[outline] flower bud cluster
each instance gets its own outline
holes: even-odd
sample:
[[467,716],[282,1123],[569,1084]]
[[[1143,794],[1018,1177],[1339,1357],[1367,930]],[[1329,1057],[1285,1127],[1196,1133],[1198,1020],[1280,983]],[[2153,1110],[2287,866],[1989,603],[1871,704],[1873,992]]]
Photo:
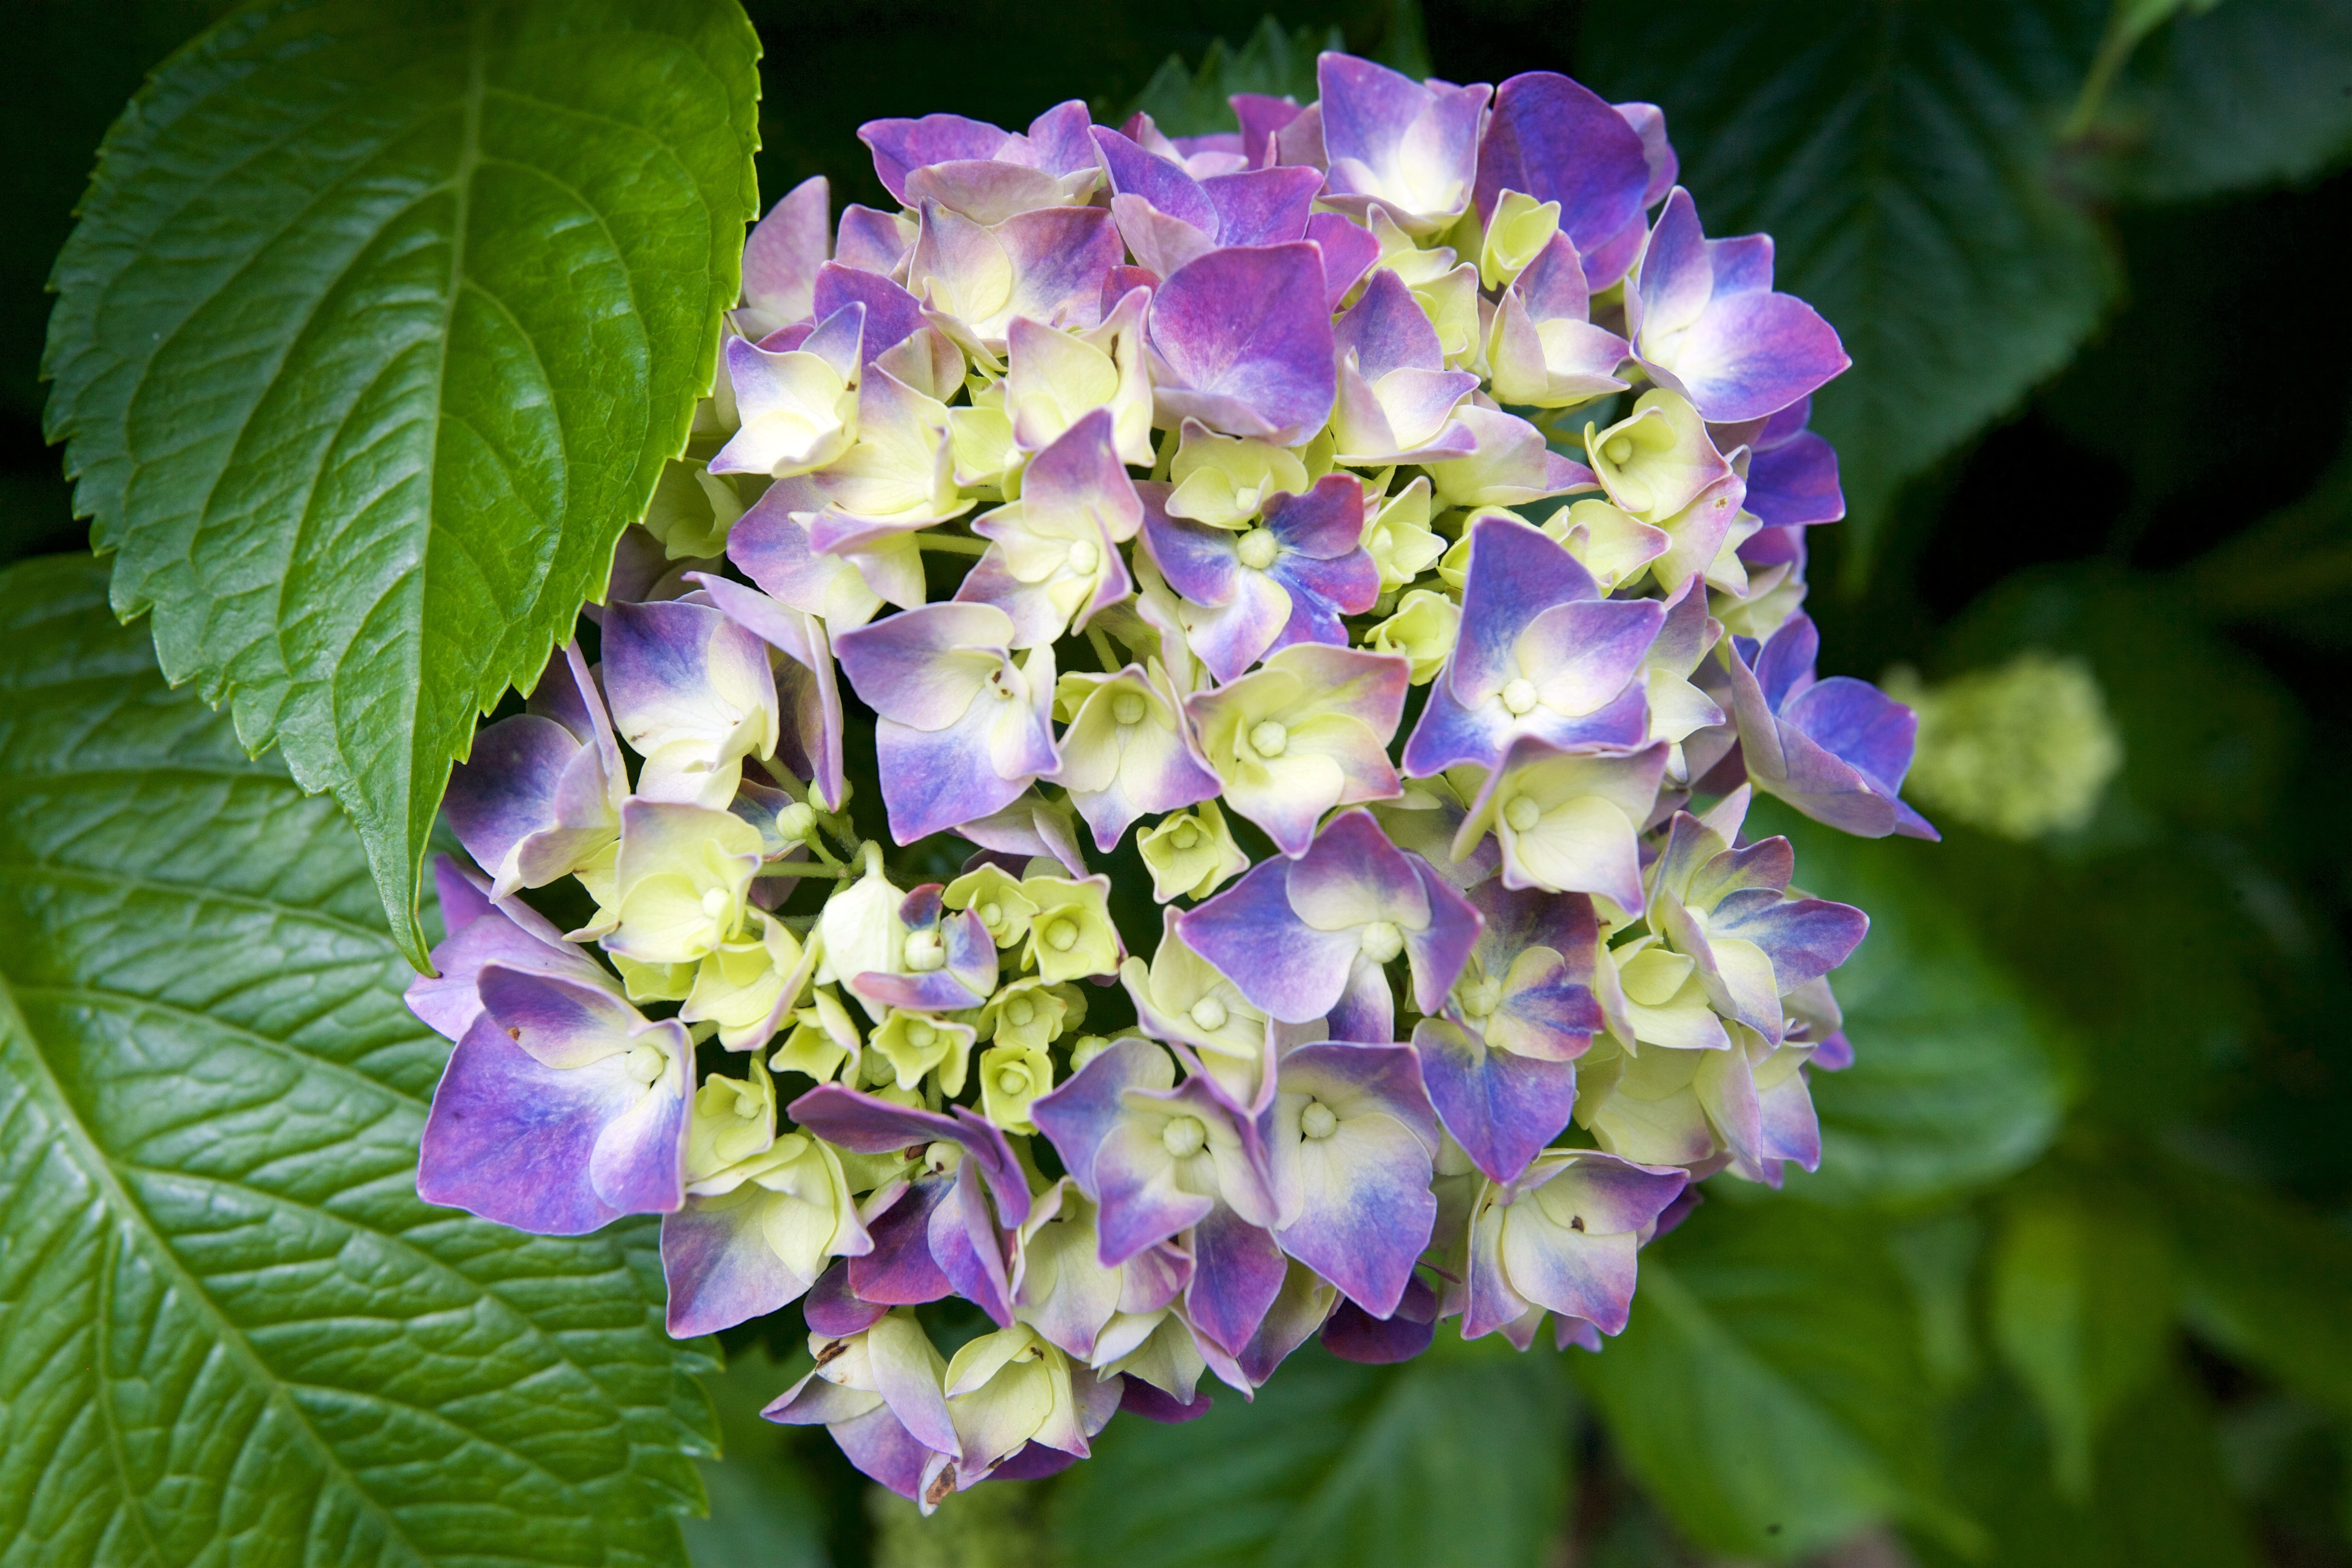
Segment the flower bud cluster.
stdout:
[[[1362,1361],[1417,1354],[1438,1326],[1594,1348],[1625,1324],[1639,1250],[1718,1171],[1765,1183],[1820,1157],[1806,1075],[1850,1059],[1827,977],[1863,937],[1863,912],[1793,891],[1789,842],[1741,835],[1755,792],[1856,834],[1934,833],[1898,794],[1913,745],[1910,713],[1859,680],[1815,678],[1804,531],[1843,515],[1834,454],[1806,425],[1809,395],[1848,363],[1828,324],[1772,285],[1769,238],[1706,238],[1654,106],[1609,104],[1557,74],[1460,88],[1327,53],[1316,104],[1238,96],[1239,133],[1171,141],[1140,114],[1115,131],[1066,102],[1016,133],[943,114],[863,128],[895,211],[830,207],[821,178],[796,188],[752,232],[719,385],[619,562],[594,668],[573,647],[523,713],[487,727],[450,790],[449,819],[478,868],[441,868],[447,936],[412,1005],[457,1044],[425,1131],[424,1195],[544,1234],[658,1212],[672,1331],[701,1334],[802,1301],[816,1365],[769,1414],[827,1426],[861,1469],[930,1508],[957,1489],[1069,1464],[1118,1409],[1179,1420],[1205,1409],[1207,1375],[1248,1394],[1308,1335]],[[869,710],[887,837],[902,847],[953,833],[971,849],[953,879],[903,887],[845,813],[845,702]],[[1155,944],[1130,954],[1095,862],[1133,835],[1162,916]],[[942,1358],[918,1310],[953,1295],[995,1325]],[[593,916],[561,931],[519,896],[572,878]]]

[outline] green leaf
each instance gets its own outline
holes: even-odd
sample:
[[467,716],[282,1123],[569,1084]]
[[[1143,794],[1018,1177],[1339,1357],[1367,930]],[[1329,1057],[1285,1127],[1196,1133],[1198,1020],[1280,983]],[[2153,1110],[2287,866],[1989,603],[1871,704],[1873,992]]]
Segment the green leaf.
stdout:
[[357,825],[396,940],[421,968],[415,885],[451,760],[467,752],[475,721],[511,685],[530,686],[585,600],[602,595],[619,531],[644,510],[664,460],[683,449],[695,401],[711,386],[720,312],[738,292],[742,224],[752,216],[757,43],[734,0],[282,0],[240,10],[168,60],[107,136],[79,225],[58,260],[45,373],[55,380],[46,430],[62,441],[100,552],[116,553],[111,603],[125,616],[150,610],[164,674],[229,705],[248,750],[277,742],[305,789],[331,789]]
[[682,1521],[687,1548],[695,1568],[830,1568],[821,1527],[824,1512],[810,1479],[795,1459],[796,1440],[810,1434],[763,1420],[759,1413],[793,1382],[798,1373],[778,1366],[763,1344],[753,1343],[730,1355],[723,1373],[706,1379],[718,1415],[722,1452],[699,1466],[709,1500],[709,1517]]
[[2179,1170],[2167,1174],[2163,1202],[2186,1244],[2178,1251],[2183,1316],[2195,1332],[2232,1357],[2341,1416],[2352,1417],[2352,1235],[2279,1198],[2210,1173]]
[[1762,7],[1735,0],[1663,5],[1621,2],[1587,8],[1581,29],[1586,79],[1613,99],[1646,99],[1664,105],[1688,184],[1710,235],[1766,231],[1776,239],[1777,287],[1808,300],[1838,329],[1855,365],[1816,397],[1813,424],[1838,447],[1850,514],[1841,541],[1850,581],[1866,568],[1886,506],[1902,481],[1956,447],[2066,362],[2114,294],[2114,270],[2095,224],[2057,189],[2052,176],[2053,130],[2080,86],[2105,20],[2101,0],[1999,0],[1945,6],[1822,0]]
[[674,1513],[700,1500],[690,1455],[709,1451],[709,1406],[689,1375],[708,1362],[662,1335],[662,1285],[649,1223],[576,1239],[536,1238],[422,1204],[413,1186],[417,1138],[447,1046],[421,1029],[401,1001],[408,969],[387,934],[359,852],[328,801],[306,797],[274,763],[248,760],[224,720],[160,679],[145,636],[108,615],[102,566],[52,557],[0,575],[0,1559],[47,1568],[235,1562],[290,1567],[682,1563]]
[[1048,1515],[1061,1561],[1135,1568],[1536,1568],[1556,1548],[1569,1479],[1570,1394],[1558,1354],[1546,1346],[1520,1358],[1498,1340],[1465,1346],[1446,1330],[1431,1353],[1396,1368],[1364,1367],[1335,1359],[1312,1343],[1287,1362],[1252,1404],[1220,1387],[1211,1414],[1195,1422],[1164,1427],[1128,1415],[1104,1431],[1092,1459],[1066,1473]]
[[1345,49],[1345,38],[1337,25],[1319,30],[1308,26],[1287,31],[1269,14],[1238,50],[1230,50],[1222,37],[1212,40],[1197,69],[1188,69],[1181,57],[1172,54],[1165,59],[1129,110],[1149,113],[1164,135],[1189,136],[1239,129],[1228,101],[1232,94],[1247,92],[1311,102],[1318,97],[1317,56],[1321,49]]
[[1932,1468],[1931,1403],[1919,1332],[1905,1285],[1873,1227],[1832,1212],[1780,1199],[1711,1204],[1644,1254],[1630,1326],[1598,1356],[1577,1356],[1573,1363],[1632,1468],[1696,1543],[1717,1552],[1784,1560],[1842,1542],[1874,1521],[1894,1518],[1921,1524],[1942,1539],[1970,1542],[1973,1528],[1938,1501]]
[[2149,202],[2187,201],[2258,184],[2307,182],[2352,157],[2352,13],[2336,0],[2232,0],[2176,19],[2139,46],[2093,133],[2104,184],[2125,199]]
[[1871,915],[1871,933],[1832,980],[1856,1056],[1848,1070],[1809,1074],[1822,1130],[1823,1155],[1818,1173],[1789,1172],[1790,1192],[1823,1203],[1913,1205],[1991,1184],[2033,1162],[2056,1134],[2063,1106],[2063,1086],[2049,1026],[2006,970],[1992,961],[1941,882],[1955,868],[1948,849],[1910,840],[1860,841],[1798,817],[1776,802],[1761,802],[1751,815],[1750,834],[1787,833],[1796,847],[1797,883],[1810,893],[1857,905]]
[[2094,1491],[2085,1503],[2069,1502],[2055,1490],[2044,1429],[2016,1386],[2002,1380],[1990,1381],[1956,1409],[1943,1442],[1953,1490],[1981,1517],[1992,1539],[1988,1549],[1964,1555],[1932,1539],[1914,1538],[1914,1551],[1927,1568],[1996,1563],[2001,1568],[2250,1568],[2264,1560],[2248,1529],[2225,1468],[2209,1402],[2178,1369],[2167,1369],[2118,1410],[2098,1453]]
[[2086,1499],[2092,1484],[2094,1446],[2117,1405],[2145,1385],[2160,1368],[2170,1343],[2175,1300],[2169,1247],[2153,1216],[2128,1194],[2093,1185],[2034,1184],[2010,1197],[1992,1254],[1991,1339],[2009,1367],[2030,1392],[2049,1425],[2054,1476],[2063,1496]]

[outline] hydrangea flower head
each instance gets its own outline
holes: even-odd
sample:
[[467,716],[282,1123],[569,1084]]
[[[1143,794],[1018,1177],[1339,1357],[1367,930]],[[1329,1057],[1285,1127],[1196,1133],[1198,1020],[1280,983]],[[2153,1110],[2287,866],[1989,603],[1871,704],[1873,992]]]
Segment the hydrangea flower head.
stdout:
[[[1829,977],[1864,936],[1864,911],[1797,891],[1791,846],[1744,831],[1754,792],[1863,836],[1934,833],[1901,796],[1915,738],[1910,711],[1858,680],[1816,675],[1805,533],[1843,515],[1835,453],[1808,425],[1811,395],[1846,363],[1833,329],[1773,284],[1769,238],[1707,239],[1655,106],[1612,103],[1554,72],[1456,85],[1334,53],[1317,61],[1318,101],[1237,96],[1234,132],[1171,140],[1143,114],[1107,126],[1073,98],[1016,131],[947,114],[870,121],[860,133],[894,208],[831,211],[823,178],[799,184],[752,229],[714,392],[620,558],[591,662],[572,646],[522,712],[485,728],[449,792],[450,820],[474,864],[436,868],[449,932],[410,1005],[454,1046],[424,1134],[420,1192],[529,1231],[572,1234],[658,1212],[671,1331],[690,1336],[796,1310],[816,1363],[766,1415],[827,1429],[858,1469],[930,1510],[985,1479],[1041,1477],[1083,1458],[1110,1419],[1197,1417],[1217,1382],[1249,1396],[1307,1339],[1370,1363],[1417,1355],[1443,1331],[1599,1352],[1633,1311],[1640,1251],[1708,1179],[1777,1183],[1822,1159],[1810,1078],[1854,1058]],[[567,933],[530,902],[570,878],[595,912]],[[933,1342],[957,1297],[991,1325]]]

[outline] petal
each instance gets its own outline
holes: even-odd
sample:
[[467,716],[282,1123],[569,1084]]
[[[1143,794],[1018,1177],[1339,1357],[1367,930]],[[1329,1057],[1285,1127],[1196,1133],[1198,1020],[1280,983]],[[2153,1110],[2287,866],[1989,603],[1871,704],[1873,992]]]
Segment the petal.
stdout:
[[1295,242],[1307,237],[1311,204],[1324,183],[1318,171],[1290,165],[1216,175],[1201,182],[1200,185],[1217,212],[1216,239],[1223,246],[1265,246]]
[[1444,679],[1460,700],[1474,706],[1488,700],[1517,674],[1516,656],[1522,637],[1540,614],[1557,605],[1601,597],[1589,573],[1562,547],[1532,526],[1491,513],[1472,523],[1469,568],[1464,584],[1462,633]]
[[[429,1205],[459,1208],[535,1235],[581,1235],[598,1229],[622,1212],[598,1196],[588,1173],[594,1144],[606,1125],[643,1096],[645,1087],[627,1076],[618,1057],[587,1068],[561,1069],[546,1067],[520,1047],[488,1015],[477,1019],[453,1052],[436,1092],[421,1142],[417,1176],[418,1194]],[[683,1139],[677,1156],[683,1173]]]
[[1280,1247],[1269,1233],[1241,1219],[1232,1208],[1220,1203],[1197,1220],[1192,1231],[1193,1277],[1184,1295],[1188,1319],[1200,1332],[1233,1356],[1242,1354],[1282,1290],[1286,1271]]
[[1340,999],[1361,940],[1355,929],[1323,932],[1306,924],[1293,910],[1287,891],[1288,863],[1276,860],[1261,862],[1229,889],[1174,919],[1181,941],[1233,982],[1253,1006],[1286,1023],[1304,1024],[1324,1017]]
[[1609,104],[1570,79],[1552,72],[1528,72],[1506,79],[1497,90],[1478,153],[1475,202],[1482,217],[1492,215],[1504,189],[1521,191],[1538,203],[1559,201],[1562,230],[1580,251],[1591,250],[1641,216],[1649,174],[1641,135]]
[[805,1292],[811,1282],[795,1273],[766,1241],[762,1223],[767,1194],[752,1184],[718,1199],[689,1199],[681,1210],[663,1216],[659,1247],[667,1294],[666,1330],[674,1338],[685,1339],[719,1331],[781,1309]]
[[1163,407],[1234,435],[1267,437],[1283,445],[1294,444],[1324,425],[1336,396],[1336,372],[1320,251],[1310,243],[1230,248],[1210,252],[1177,269],[1153,295],[1147,338],[1164,372],[1158,388]]
[[1434,326],[1401,276],[1391,268],[1374,274],[1358,302],[1341,317],[1334,330],[1336,350],[1342,355],[1354,352],[1361,374],[1374,382],[1396,368],[1442,372],[1445,361]]
[[1759,292],[1717,298],[1675,347],[1671,375],[1709,421],[1727,422],[1761,417],[1814,392],[1852,364],[1834,331],[1811,306],[1790,295]]
[[1425,1016],[1415,1027],[1412,1044],[1421,1062],[1424,1083],[1441,1121],[1482,1173],[1496,1182],[1515,1181],[1538,1153],[1568,1126],[1575,1103],[1575,1064],[1537,1060],[1487,1048],[1478,1038],[1444,1019]]
[[920,304],[913,296],[882,273],[834,262],[818,268],[814,284],[814,309],[820,319],[826,319],[850,303],[860,303],[866,308],[858,357],[862,365],[869,365],[924,325]]

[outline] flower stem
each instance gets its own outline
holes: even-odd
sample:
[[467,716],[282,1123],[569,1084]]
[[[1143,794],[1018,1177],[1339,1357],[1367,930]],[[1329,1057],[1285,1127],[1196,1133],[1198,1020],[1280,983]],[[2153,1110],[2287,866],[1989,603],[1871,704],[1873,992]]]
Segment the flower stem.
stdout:
[[853,875],[851,868],[838,864],[828,866],[816,866],[779,863],[760,868],[755,876],[765,879],[790,878],[808,878],[838,879]]
[[950,534],[934,534],[926,532],[917,534],[919,549],[937,552],[977,556],[984,553],[989,547],[987,541]]
[[1085,632],[1103,673],[1113,673],[1124,667],[1115,657],[1108,639],[1099,628],[1089,626]]

